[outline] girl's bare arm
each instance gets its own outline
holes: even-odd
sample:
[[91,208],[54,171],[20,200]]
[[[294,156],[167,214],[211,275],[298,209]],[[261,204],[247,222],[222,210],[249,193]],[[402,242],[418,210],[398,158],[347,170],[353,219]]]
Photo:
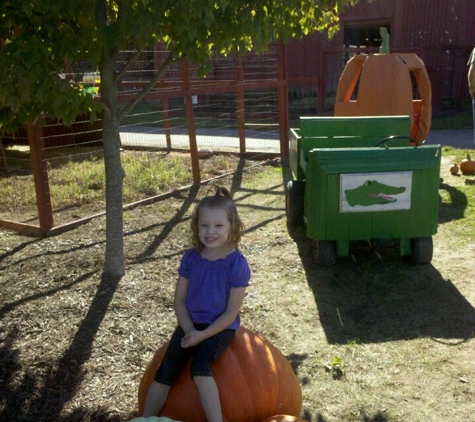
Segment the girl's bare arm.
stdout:
[[231,288],[230,294],[225,312],[219,317],[208,327],[205,330],[201,331],[194,330],[186,334],[182,341],[182,347],[189,347],[194,346],[204,340],[226,329],[235,319],[242,305],[245,295],[246,287],[240,288]]
[[178,323],[185,333],[187,333],[195,329],[193,324],[186,305],[186,300],[188,288],[189,281],[183,277],[179,276],[177,280],[175,291],[174,302],[174,308]]

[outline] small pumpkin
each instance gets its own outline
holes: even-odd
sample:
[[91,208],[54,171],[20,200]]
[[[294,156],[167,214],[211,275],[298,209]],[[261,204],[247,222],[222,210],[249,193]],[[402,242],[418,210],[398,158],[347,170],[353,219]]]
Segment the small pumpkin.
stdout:
[[[289,362],[281,352],[265,338],[241,326],[228,348],[213,365],[213,374],[219,390],[224,422],[239,422],[262,421],[275,414],[299,415],[302,404],[302,395],[299,382]],[[161,416],[188,422],[207,422],[200,400],[198,390],[190,375],[190,363],[188,363],[171,389],[166,402],[160,413]],[[138,399],[139,403],[139,415],[142,415],[148,390],[153,381],[157,369],[164,356],[168,344],[164,344],[157,350],[142,377],[139,387]]]
[[454,175],[458,174],[459,170],[458,164],[454,163],[450,166],[449,170],[452,175]]
[[475,161],[472,160],[470,154],[467,154],[465,159],[462,160],[460,164],[460,170],[463,174],[468,173],[475,173]]
[[277,415],[268,418],[261,422],[308,422],[295,416],[285,415]]

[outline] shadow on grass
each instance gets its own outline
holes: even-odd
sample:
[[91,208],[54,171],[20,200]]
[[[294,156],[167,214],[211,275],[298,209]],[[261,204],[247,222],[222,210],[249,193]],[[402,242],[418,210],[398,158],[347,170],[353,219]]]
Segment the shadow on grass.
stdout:
[[[388,418],[385,414],[381,412],[377,412],[376,414],[372,416],[364,415],[362,421],[365,422],[389,422]],[[306,420],[310,422],[312,421],[319,422],[328,422],[328,418],[327,420],[321,413],[318,413],[313,420],[311,415],[308,411],[306,412],[304,411],[302,416],[304,420]]]
[[[68,348],[59,359],[51,359],[43,362],[42,376],[38,376],[20,364],[20,353],[26,352],[14,348],[15,341],[21,334],[13,329],[0,336],[0,421],[56,421],[61,422],[92,421],[118,422],[124,420],[124,414],[119,415],[113,410],[98,406],[80,407],[66,415],[62,414],[64,406],[74,398],[84,379],[84,366],[91,357],[96,336],[119,284],[121,278],[113,278],[103,275],[90,306],[87,314],[78,328]],[[164,225],[149,246],[139,255],[138,259],[146,259],[170,233],[174,226],[182,221],[187,211],[196,198],[198,187],[191,189],[182,206],[168,223]],[[5,305],[0,310],[0,317],[28,300],[37,300],[44,296],[52,295],[81,283],[97,272],[95,270],[81,276],[64,286]],[[0,261],[5,257],[13,254],[29,244],[25,244],[0,257]],[[151,230],[160,225],[154,224],[143,230]],[[130,413],[125,420],[135,418],[135,413]],[[24,371],[22,378],[17,375]]]
[[[363,416],[363,422],[387,422],[390,420],[381,412],[377,412],[374,416],[370,416],[366,415]],[[309,421],[309,422],[314,420],[316,422],[328,422],[328,418],[327,420],[321,413],[317,414],[315,418],[311,420],[311,415],[304,412],[303,418]]]
[[[314,295],[321,323],[330,344],[346,344],[351,341],[370,343],[428,337],[447,344],[458,344],[472,338],[475,328],[475,309],[458,290],[450,279],[444,279],[433,265],[415,265],[399,255],[397,248],[391,247],[378,250],[378,257],[373,249],[350,249],[350,253],[355,258],[345,257],[338,258],[336,265],[329,267],[317,267],[313,257],[313,242],[306,235],[305,226],[288,226],[289,232],[296,243],[306,275],[307,282]],[[458,190],[448,185],[442,184],[440,189],[446,189],[451,197],[453,203],[441,209],[439,215],[439,223],[463,218],[467,202],[466,196]],[[283,166],[283,185],[291,178],[290,168]]]
[[458,290],[450,279],[444,279],[433,265],[415,265],[399,255],[397,250],[393,248],[378,250],[381,259],[370,249],[353,250],[354,260],[349,257],[338,258],[336,265],[329,267],[319,267],[313,262],[312,241],[305,236],[304,227],[290,228],[292,236],[297,243],[308,284],[314,295],[321,323],[330,344],[346,344],[351,341],[357,341],[361,343],[372,343],[428,337],[447,344],[458,344],[471,338],[475,329],[475,309]]
[[[144,251],[137,255],[135,259],[138,262],[147,259],[153,259],[153,254],[163,241],[167,238],[174,228],[186,218],[186,214],[192,205],[196,198],[199,190],[199,186],[193,186],[187,195],[183,194],[183,202],[180,208],[171,219],[164,224],[155,222],[151,225],[140,229],[140,232],[147,232],[152,230],[159,225],[163,226],[159,234],[155,235],[153,240]],[[137,233],[137,231],[129,232],[124,235],[128,236]]]
[[449,195],[451,200],[450,203],[447,203],[440,201],[439,206],[439,216],[438,220],[439,224],[447,223],[454,220],[458,220],[464,218],[464,214],[468,204],[467,198],[465,194],[456,188],[450,185],[444,183],[440,183],[439,188],[441,190],[445,190]]
[[[104,408],[80,408],[70,415],[65,416],[61,415],[63,407],[74,397],[84,377],[83,366],[90,358],[94,340],[121,278],[110,278],[103,276],[85,318],[79,327],[69,347],[58,361],[48,361],[44,363],[46,376],[40,379],[27,369],[22,368],[19,362],[19,350],[15,350],[12,345],[19,333],[12,330],[3,337],[0,346],[0,362],[2,362],[0,373],[2,381],[0,385],[1,400],[0,405],[0,420],[11,421],[39,421],[48,420],[62,422],[68,422],[89,420],[115,422],[123,419],[123,415],[119,416]],[[19,383],[15,378],[15,374],[22,370],[26,373]]]

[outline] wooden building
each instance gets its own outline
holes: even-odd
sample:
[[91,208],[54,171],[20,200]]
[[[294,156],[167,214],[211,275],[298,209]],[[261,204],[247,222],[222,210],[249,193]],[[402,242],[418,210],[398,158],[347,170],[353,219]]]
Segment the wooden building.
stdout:
[[[424,62],[429,75],[432,87],[432,107],[434,112],[449,108],[456,108],[470,101],[467,79],[468,66],[467,62],[475,43],[475,0],[375,0],[370,3],[362,0],[357,6],[346,8],[340,16],[341,30],[329,41],[326,34],[317,33],[300,40],[291,41],[288,45],[287,52],[289,91],[291,96],[315,96],[318,101],[318,112],[330,112],[332,96],[336,91],[341,74],[347,61],[352,55],[362,53],[378,53],[381,42],[380,27],[386,27],[390,34],[390,52],[416,53]],[[325,105],[325,98],[330,99]]]

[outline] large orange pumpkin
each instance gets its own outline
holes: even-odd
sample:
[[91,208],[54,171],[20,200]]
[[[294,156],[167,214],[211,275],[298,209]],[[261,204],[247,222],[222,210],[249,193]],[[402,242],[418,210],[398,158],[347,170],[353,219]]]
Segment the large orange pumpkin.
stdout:
[[294,416],[286,415],[277,415],[268,418],[261,422],[308,422],[304,420]]
[[135,418],[129,421],[130,422],[182,422],[180,421],[175,421],[169,418],[165,417],[162,417],[152,416],[150,417],[141,417]]
[[470,173],[475,173],[475,161],[473,160],[472,159],[470,154],[467,154],[465,158],[461,161],[460,166],[460,170],[463,174]]
[[[240,422],[261,421],[274,415],[284,414],[296,416],[300,414],[302,399],[300,384],[290,364],[283,354],[265,338],[241,326],[228,348],[213,365],[213,374],[219,390],[224,422]],[[207,422],[199,397],[198,390],[190,375],[190,364],[189,362],[175,384],[171,389],[166,403],[159,415],[187,422]],[[138,396],[139,406],[139,415],[143,414],[146,396],[156,371],[165,354],[167,343],[158,349],[147,367],[140,383]]]

